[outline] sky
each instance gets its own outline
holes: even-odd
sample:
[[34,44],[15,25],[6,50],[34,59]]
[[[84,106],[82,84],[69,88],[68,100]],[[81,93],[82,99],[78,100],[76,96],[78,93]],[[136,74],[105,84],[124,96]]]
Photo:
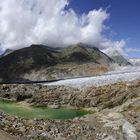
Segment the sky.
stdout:
[[74,44],[81,42],[97,47],[101,50],[107,53],[116,50],[122,54],[128,57],[140,57],[140,44],[139,40],[140,32],[139,28],[140,22],[140,0],[68,0],[16,0],[1,0],[0,7],[0,50],[1,52],[8,48],[13,49],[18,49],[29,46],[32,44],[42,44],[50,46],[59,47],[65,47],[69,45]]
[[108,21],[107,19],[106,25],[110,27],[111,30],[109,34],[108,34],[111,38],[115,40],[124,39],[126,43],[125,48],[125,50],[129,57],[139,57],[140,59],[140,1],[138,0],[71,0],[70,7],[74,7],[73,8],[76,12],[80,14],[83,13],[88,13],[89,10],[102,8],[105,9],[107,8],[109,10],[106,10],[110,13],[110,17]]

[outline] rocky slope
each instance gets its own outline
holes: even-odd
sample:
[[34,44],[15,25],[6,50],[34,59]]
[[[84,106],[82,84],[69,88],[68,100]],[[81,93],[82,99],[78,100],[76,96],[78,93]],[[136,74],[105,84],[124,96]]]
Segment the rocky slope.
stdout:
[[[7,97],[7,93],[11,94],[7,98],[12,98],[14,93],[16,95],[22,92],[30,95],[30,90],[35,93],[29,97],[28,102],[32,102],[32,104],[39,105],[45,105],[57,103],[62,106],[70,106],[78,108],[84,107],[87,110],[92,110],[93,113],[80,118],[76,118],[72,120],[56,120],[30,119],[26,119],[12,116],[1,112],[0,115],[0,129],[1,129],[19,138],[19,140],[32,140],[30,139],[39,140],[74,140],[72,139],[79,140],[83,139],[92,140],[139,140],[140,138],[140,91],[140,81],[133,81],[129,82],[125,82],[117,83],[112,85],[97,87],[91,87],[86,90],[73,89],[71,88],[60,86],[56,87],[50,87],[38,85],[38,86],[34,85],[32,88],[32,85],[1,85],[1,91],[0,95],[3,97]],[[33,91],[31,90],[36,89]]]
[[17,140],[17,138],[12,136],[5,132],[0,130],[0,139],[3,140]]
[[113,62],[114,61],[120,65],[121,66],[126,66],[131,65],[131,61],[130,63],[129,60],[128,60],[120,53],[116,50],[112,50],[108,49],[104,51],[112,60],[113,58]]
[[126,100],[135,96],[138,96],[140,90],[139,86],[140,82],[131,82],[135,85],[133,86],[131,83],[127,82],[122,82],[118,83],[104,86],[96,87],[93,86],[86,89],[79,89],[70,87],[60,86],[55,86],[51,87],[38,85],[4,85],[0,86],[0,97],[2,98],[6,98],[13,99],[19,101],[26,99],[29,99],[28,102],[33,104],[36,106],[44,106],[57,105],[60,107],[68,107],[66,106],[77,108],[97,107],[101,108],[112,107],[119,105],[120,105],[126,101]]
[[103,73],[109,70],[111,65],[114,64],[114,61],[95,47],[90,47],[87,45],[80,43],[66,48],[52,48],[42,45],[32,45],[29,47],[14,51],[8,55],[4,56],[0,59],[0,78],[6,81],[13,81],[17,80],[19,81],[24,79],[25,80],[39,80],[58,79],[71,77],[86,76],[91,76],[98,74]]

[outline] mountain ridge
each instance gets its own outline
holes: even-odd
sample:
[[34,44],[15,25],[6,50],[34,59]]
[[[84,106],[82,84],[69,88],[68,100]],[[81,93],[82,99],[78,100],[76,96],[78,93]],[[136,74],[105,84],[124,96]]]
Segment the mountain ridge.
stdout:
[[107,49],[105,52],[113,61],[117,63],[121,66],[131,65],[131,64],[128,59],[123,56],[119,51],[114,49],[114,50]]
[[115,64],[115,61],[97,48],[95,47],[90,47],[89,45],[81,43],[79,43],[75,45],[71,45],[65,48],[55,48],[43,45],[34,44],[28,47],[17,50],[14,51],[0,58],[0,78],[4,80],[4,81],[23,80],[48,80],[66,78],[70,78],[84,76],[92,76],[106,72],[110,69],[113,64]]

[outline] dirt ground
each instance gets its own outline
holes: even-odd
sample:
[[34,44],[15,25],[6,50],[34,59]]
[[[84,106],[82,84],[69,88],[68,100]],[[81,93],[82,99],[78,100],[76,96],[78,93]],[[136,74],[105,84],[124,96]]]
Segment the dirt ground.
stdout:
[[0,130],[0,140],[19,140],[17,138],[12,136],[7,133],[3,132],[5,131]]

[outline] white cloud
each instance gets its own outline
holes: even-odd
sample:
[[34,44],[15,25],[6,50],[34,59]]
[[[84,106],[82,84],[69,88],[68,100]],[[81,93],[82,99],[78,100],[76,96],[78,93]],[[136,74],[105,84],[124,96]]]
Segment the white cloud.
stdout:
[[118,41],[114,41],[114,42],[110,40],[106,40],[106,38],[104,42],[101,42],[100,46],[102,47],[102,51],[110,56],[116,55],[116,52],[118,52],[122,55],[127,56],[126,52],[125,54],[123,47],[127,44],[126,43],[124,40]]
[[89,14],[82,14],[81,16],[77,15],[73,9],[69,9],[65,10],[65,7],[69,4],[68,0],[1,0],[0,11],[0,37],[1,49],[3,50],[7,48],[20,48],[31,45],[36,43],[48,45],[53,46],[61,46],[63,47],[67,45],[76,43],[80,42],[87,43],[94,46],[98,46],[101,49],[113,48],[117,49],[122,52],[122,48],[125,44],[124,40],[120,41],[112,41],[106,38],[102,33],[106,27],[103,22],[108,19],[109,15],[106,10],[101,9],[89,11]]
[[125,48],[126,52],[137,52],[135,53],[140,52],[140,48],[126,48],[126,50]]

